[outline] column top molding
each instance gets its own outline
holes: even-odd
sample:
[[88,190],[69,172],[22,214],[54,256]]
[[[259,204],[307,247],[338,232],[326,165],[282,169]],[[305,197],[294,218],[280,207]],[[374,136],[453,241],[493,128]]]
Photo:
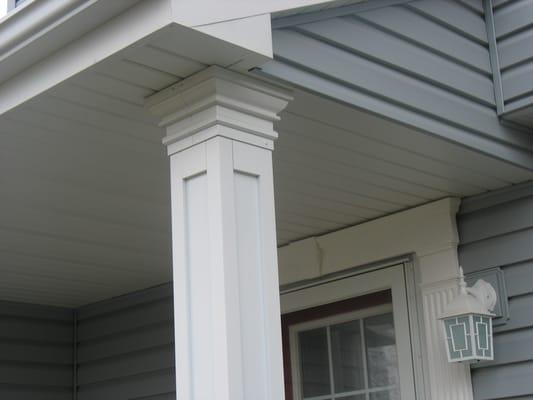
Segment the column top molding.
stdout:
[[278,115],[287,105],[292,98],[289,90],[283,86],[274,84],[216,66],[212,66],[147,98],[145,102],[145,108],[154,115],[160,118],[159,126],[165,127],[167,133],[162,142],[169,147],[169,155],[215,136],[223,136],[268,148],[273,148],[273,142],[277,137],[273,124],[280,119]]

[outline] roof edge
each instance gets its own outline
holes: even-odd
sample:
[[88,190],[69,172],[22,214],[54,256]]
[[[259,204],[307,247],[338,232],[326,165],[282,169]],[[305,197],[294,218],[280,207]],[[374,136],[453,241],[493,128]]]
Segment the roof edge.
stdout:
[[0,21],[0,61],[4,59],[21,48],[31,40],[41,36],[55,26],[58,22],[71,15],[82,10],[98,1],[99,0],[74,0],[66,2],[56,2],[44,0],[29,0],[7,14]]
[[64,1],[42,0],[28,0],[0,20],[0,82],[4,82],[11,77],[76,39],[87,31],[95,28],[112,17],[135,5],[140,0],[115,0],[111,2],[103,0],[74,0]]

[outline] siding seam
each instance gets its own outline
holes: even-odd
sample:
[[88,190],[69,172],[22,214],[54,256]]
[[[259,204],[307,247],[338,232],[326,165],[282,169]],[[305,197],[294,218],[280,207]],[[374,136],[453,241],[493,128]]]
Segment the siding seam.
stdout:
[[524,99],[529,98],[533,96],[533,87],[532,89],[528,91],[515,96],[509,98],[504,101],[507,103],[511,103],[519,101]]
[[111,355],[94,359],[83,361],[78,362],[78,365],[83,366],[91,365],[108,362],[110,360],[117,360],[131,358],[132,356],[136,356],[145,354],[150,353],[155,350],[163,350],[169,347],[172,351],[174,347],[174,342],[169,342],[169,343],[157,345],[140,349],[133,350],[127,351],[117,354],[111,354]]
[[408,4],[405,4],[404,7],[424,18],[450,30],[456,33],[473,42],[481,45],[485,47],[487,46],[487,43],[478,38],[467,31],[458,28],[432,15]]
[[505,67],[500,67],[501,74],[502,73],[509,73],[515,69],[522,67],[527,64],[531,63],[533,60],[533,55],[513,63]]
[[524,32],[533,28],[533,23],[531,23],[520,27],[501,35],[497,36],[497,40],[500,41],[508,39],[513,36],[518,35]]
[[161,368],[129,375],[102,380],[92,382],[83,384],[80,389],[80,393],[86,391],[90,390],[95,387],[100,387],[110,385],[118,381],[125,381],[133,379],[131,378],[139,377],[144,375],[149,376],[154,376],[162,373],[163,372],[173,372],[175,369],[175,367],[164,367],[166,368]]
[[[389,34],[406,42],[422,50],[426,51],[465,68],[471,71],[489,78],[493,77],[491,71],[481,69],[471,64],[469,64],[458,58],[452,56],[439,50],[439,49],[423,43],[386,27],[378,24],[362,16],[356,15],[350,15],[346,16],[353,18],[387,34]],[[486,46],[479,45],[484,48]],[[474,44],[478,45],[480,44],[476,43]]]
[[466,10],[479,17],[483,17],[484,12],[477,9],[471,5],[463,1],[459,0],[453,0],[456,4],[462,7]]
[[351,5],[330,9],[322,10],[285,17],[276,18],[271,21],[272,29],[278,29],[318,21],[327,18],[332,18],[348,14],[359,13],[365,12],[381,8],[404,4],[415,0],[374,0],[371,2],[358,3]]

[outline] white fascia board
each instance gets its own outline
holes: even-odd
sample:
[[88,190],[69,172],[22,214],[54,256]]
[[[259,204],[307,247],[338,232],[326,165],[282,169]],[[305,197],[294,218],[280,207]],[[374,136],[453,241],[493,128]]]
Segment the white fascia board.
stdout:
[[273,52],[271,22],[270,14],[263,14],[254,16],[226,21],[205,25],[198,26],[193,29],[200,31],[214,37],[250,50],[267,57],[272,58]]
[[181,0],[172,0],[173,6],[173,13],[177,23],[192,27],[197,27],[221,22],[286,11],[315,6],[334,2],[336,0],[189,0],[185,1]]
[[77,0],[61,1],[39,0],[27,0],[0,20],[0,82],[19,72],[24,67],[54,52],[85,33],[90,31],[115,15],[134,5],[137,1],[120,0],[112,2],[104,2],[96,0]]

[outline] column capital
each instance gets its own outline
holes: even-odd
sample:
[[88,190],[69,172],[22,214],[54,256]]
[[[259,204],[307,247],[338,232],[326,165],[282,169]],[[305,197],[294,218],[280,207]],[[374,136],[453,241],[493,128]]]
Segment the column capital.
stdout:
[[273,125],[279,119],[278,115],[287,105],[292,98],[288,89],[280,85],[270,83],[216,66],[212,66],[153,95],[146,99],[145,106],[152,114],[161,118],[159,125],[166,128],[166,135],[162,141],[168,148],[169,155],[180,151],[216,136],[222,136],[266,148],[272,149],[274,140],[278,137]]

